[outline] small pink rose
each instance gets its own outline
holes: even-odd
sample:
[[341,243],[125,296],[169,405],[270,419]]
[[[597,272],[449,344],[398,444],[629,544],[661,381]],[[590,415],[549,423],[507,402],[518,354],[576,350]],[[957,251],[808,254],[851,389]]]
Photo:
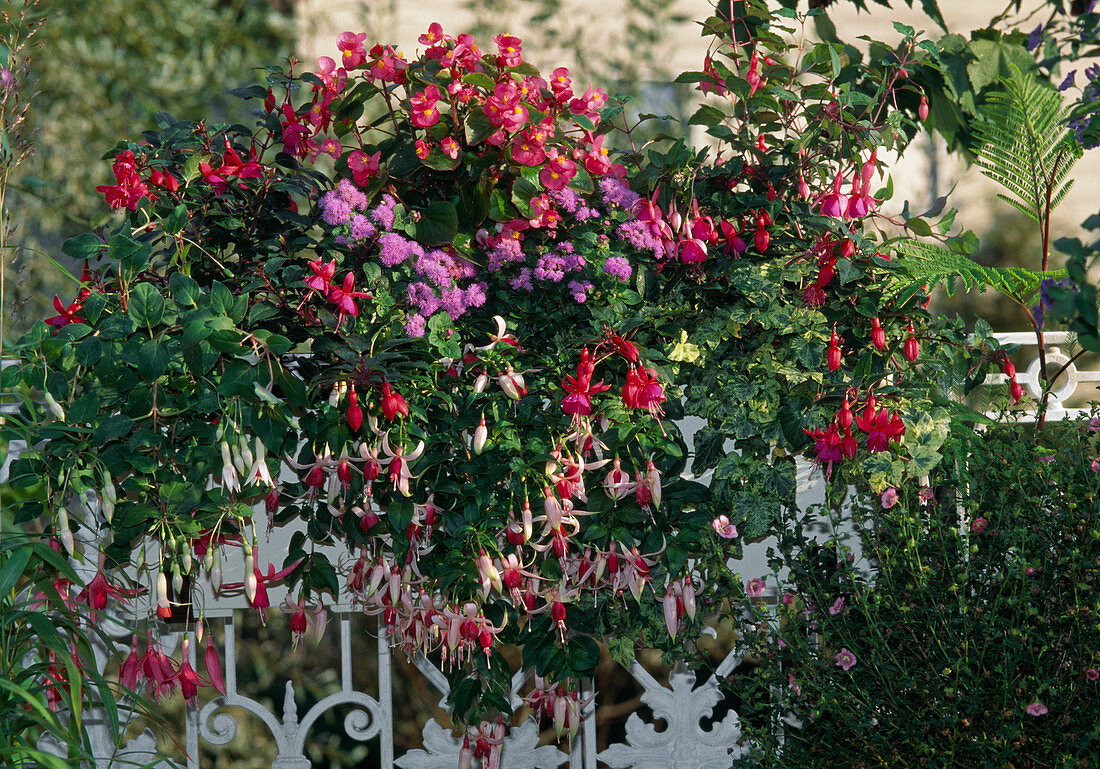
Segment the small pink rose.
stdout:
[[1088,668],[1085,672],[1085,676],[1088,681],[1092,682],[1096,682],[1100,677],[1100,672],[1095,668]]
[[896,489],[892,488],[888,488],[881,496],[881,504],[883,509],[891,509],[897,504],[898,496]]
[[982,517],[980,517],[973,520],[970,527],[973,533],[980,534],[985,531],[988,523],[986,519]]
[[1027,706],[1026,711],[1028,714],[1034,717],[1038,717],[1048,713],[1048,709],[1043,703],[1036,701]]
[[757,578],[750,580],[746,587],[746,593],[749,597],[754,598],[760,597],[764,595],[766,587],[764,578]]

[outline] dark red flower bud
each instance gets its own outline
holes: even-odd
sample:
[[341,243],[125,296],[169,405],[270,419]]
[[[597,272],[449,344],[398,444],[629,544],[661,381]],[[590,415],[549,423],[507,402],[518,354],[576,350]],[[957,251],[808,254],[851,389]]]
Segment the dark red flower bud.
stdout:
[[914,335],[914,329],[911,322],[908,327],[909,336],[904,343],[903,352],[904,357],[911,362],[915,362],[919,355],[919,345],[918,341]]
[[878,318],[874,318],[872,321],[872,333],[871,337],[874,347],[880,351],[884,350],[885,346],[885,334],[884,330],[881,326]]

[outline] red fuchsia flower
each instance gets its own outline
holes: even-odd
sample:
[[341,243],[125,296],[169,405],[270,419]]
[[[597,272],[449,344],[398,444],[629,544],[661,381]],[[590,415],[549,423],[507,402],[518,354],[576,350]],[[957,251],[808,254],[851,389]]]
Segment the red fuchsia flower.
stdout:
[[170,192],[176,192],[179,188],[179,181],[170,173],[166,170],[155,169],[151,172],[149,183],[155,186],[161,187]]
[[515,372],[512,366],[508,366],[504,372],[498,375],[498,384],[507,397],[513,400],[518,400],[527,395],[527,388],[522,373]]
[[610,385],[606,385],[601,381],[593,383],[592,379],[595,371],[595,361],[591,358],[588,348],[583,348],[581,355],[581,359],[576,368],[576,376],[565,375],[561,386],[568,394],[563,401],[563,411],[576,417],[591,415],[591,396],[610,389]]
[[622,390],[622,397],[624,405],[631,409],[648,409],[653,416],[664,415],[660,405],[665,399],[663,389],[657,378],[655,370],[641,366],[631,366],[627,376],[627,381]]
[[835,423],[824,431],[817,431],[803,430],[814,442],[815,461],[819,466],[826,463],[826,478],[830,478],[834,462],[838,463],[843,459],[842,438]]
[[620,501],[634,491],[635,483],[631,481],[631,475],[621,468],[621,462],[619,458],[615,458],[612,468],[607,474],[602,483],[606,495],[615,502]]
[[974,519],[971,523],[970,528],[973,533],[980,534],[986,530],[988,524],[987,519],[981,517]]
[[457,159],[460,149],[458,142],[451,136],[447,136],[440,142],[440,148],[443,154],[453,159]]
[[303,124],[290,102],[286,102],[283,106],[282,133],[283,149],[285,153],[300,158],[305,158],[310,154],[312,142],[311,135],[313,133],[311,125]]
[[726,539],[732,539],[738,537],[738,532],[736,526],[730,522],[727,516],[723,514],[715,518],[712,522],[712,527],[719,537]]
[[137,173],[135,156],[131,150],[127,150],[117,156],[112,167],[116,180],[116,185],[99,185],[95,189],[104,195],[107,203],[112,210],[123,208],[130,210],[135,210],[141,198],[147,196],[153,198],[146,185]]
[[47,324],[55,327],[54,334],[62,327],[69,324],[86,322],[86,318],[82,317],[77,314],[82,310],[83,303],[80,299],[75,300],[67,306],[63,305],[58,295],[55,294],[55,298],[53,301],[54,308],[59,314],[45,320]]
[[349,31],[341,33],[337,39],[337,48],[342,52],[341,61],[343,66],[347,69],[353,69],[361,65],[367,56],[364,47],[364,43],[367,37],[366,33],[355,34]]
[[299,559],[283,569],[276,571],[274,565],[269,562],[267,573],[261,572],[257,563],[258,553],[258,547],[254,545],[246,553],[246,569],[251,562],[251,570],[246,573],[245,581],[237,583],[226,583],[222,586],[227,589],[233,589],[244,588],[249,605],[256,608],[262,623],[264,619],[264,611],[271,606],[266,587],[267,583],[280,581],[295,570],[303,559]]
[[426,128],[432,126],[439,122],[441,116],[437,106],[440,96],[439,88],[432,83],[422,91],[413,95],[410,100],[410,121],[415,127]]
[[1041,701],[1036,701],[1031,703],[1026,707],[1026,711],[1030,716],[1039,717],[1048,713],[1048,708]]
[[332,289],[332,279],[335,277],[336,267],[335,259],[326,264],[319,257],[317,260],[309,262],[308,264],[313,274],[305,279],[305,283],[309,287],[311,292],[315,292],[326,296]]
[[188,706],[194,708],[197,704],[198,688],[210,685],[209,681],[202,679],[191,666],[189,656],[189,650],[190,638],[185,636],[182,646],[182,656],[180,665],[176,674],[182,695]]
[[519,66],[523,63],[521,39],[515,36],[502,34],[493,38],[493,42],[497,45],[498,51],[497,64],[501,67],[513,68]]
[[832,186],[832,190],[821,197],[821,211],[822,215],[838,218],[843,218],[847,212],[848,206],[848,198],[840,192],[844,181],[843,170],[838,170]]
[[138,642],[136,634],[132,638],[131,650],[129,654],[120,665],[119,674],[119,682],[122,687],[130,691],[138,691],[139,686],[143,686],[145,682],[141,680],[142,670],[141,659],[137,652],[137,646]]
[[754,50],[751,55],[749,70],[746,75],[746,79],[750,86],[750,98],[761,87],[763,80],[758,70],[759,62],[759,57],[758,52]]
[[751,579],[746,585],[745,590],[747,596],[751,598],[758,598],[764,596],[766,589],[766,583],[764,578],[759,577]]
[[409,413],[407,403],[404,397],[393,389],[389,382],[383,382],[382,387],[382,396],[380,405],[384,417],[390,421],[394,421],[398,415],[407,417]]
[[891,509],[898,503],[898,495],[896,489],[892,488],[888,488],[881,496],[881,504],[883,509]]
[[359,298],[373,298],[371,294],[366,292],[359,292],[354,290],[354,274],[349,271],[345,277],[341,287],[332,287],[328,296],[328,300],[339,308],[339,314],[337,326],[339,328],[345,315],[358,316],[358,309],[354,299]]
[[747,246],[739,234],[741,230],[729,220],[722,220],[718,226],[721,234],[720,241],[724,243],[723,251],[726,256],[731,256],[738,257],[747,250]]
[[757,251],[762,254],[766,252],[770,242],[770,234],[767,229],[767,225],[763,216],[758,216],[757,221],[756,230],[754,236],[754,244]]
[[152,688],[152,693],[158,700],[172,693],[175,687],[178,674],[178,668],[172,659],[163,653],[150,631],[147,637],[147,645],[145,653],[141,660],[141,672],[145,679]]
[[87,605],[94,612],[91,618],[94,623],[98,612],[105,610],[109,598],[116,598],[124,602],[133,597],[142,594],[144,589],[129,589],[115,587],[108,582],[104,573],[105,559],[105,553],[99,553],[99,568],[96,574],[81,591],[76,598],[76,602]]
[[366,187],[372,178],[379,173],[381,152],[377,151],[372,156],[361,150],[355,150],[349,155],[348,162],[349,167],[353,174],[353,181],[357,186]]
[[858,661],[855,655],[845,647],[842,647],[840,651],[836,654],[835,661],[836,666],[840,667],[845,671],[850,670]]
[[922,94],[920,103],[918,107],[918,117],[922,122],[927,120],[929,115],[929,105],[926,96]]
[[878,318],[873,318],[872,323],[872,332],[871,336],[872,342],[875,348],[880,351],[885,350],[885,334],[884,330],[881,326]]
[[869,406],[861,415],[857,415],[856,420],[858,427],[867,434],[867,448],[869,452],[874,453],[888,450],[890,441],[898,441],[905,432],[906,427],[897,413],[890,414],[886,408],[874,412],[874,406]]
[[699,84],[699,89],[704,95],[712,92],[717,96],[725,96],[729,91],[725,85],[725,81],[720,75],[714,65],[711,58],[708,54],[704,59],[703,73],[710,77],[701,80]]
[[212,637],[209,633],[206,637],[206,648],[204,654],[204,663],[207,673],[210,685],[219,693],[224,696],[226,695],[226,688],[222,668],[218,654],[213,645]]
[[382,449],[387,458],[385,462],[388,466],[388,473],[394,489],[406,497],[410,496],[409,484],[413,476],[411,471],[410,464],[421,456],[425,447],[424,441],[420,441],[415,449],[408,454],[404,454],[404,447],[399,444],[395,451],[390,445],[387,431],[382,438]]

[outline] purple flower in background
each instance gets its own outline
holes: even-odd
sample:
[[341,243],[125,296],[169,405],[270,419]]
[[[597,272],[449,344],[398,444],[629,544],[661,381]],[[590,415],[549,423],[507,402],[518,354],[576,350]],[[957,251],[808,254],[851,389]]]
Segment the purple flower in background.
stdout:
[[377,233],[376,229],[366,216],[362,214],[354,214],[351,219],[351,239],[357,241],[365,240],[373,238]]
[[439,249],[433,249],[417,259],[416,269],[419,274],[425,277],[440,288],[447,288],[453,286],[453,272],[455,271],[453,261],[449,255]]
[[661,259],[665,254],[663,246],[659,238],[654,235],[646,222],[639,220],[632,220],[619,226],[616,234],[639,250],[652,252],[656,258]]
[[474,283],[468,286],[465,291],[465,299],[467,307],[481,307],[487,300],[486,290],[488,285],[483,282],[479,283]]
[[322,217],[325,222],[331,226],[337,226],[345,224],[350,220],[351,214],[351,208],[336,192],[330,191],[324,195],[321,201]]
[[490,250],[487,268],[490,272],[497,272],[504,264],[524,260],[524,255],[521,243],[517,239],[511,238],[505,238]]
[[621,179],[613,178],[605,178],[600,181],[600,188],[605,205],[609,206],[616,205],[624,209],[629,210],[640,200],[640,196],[633,192]]
[[1075,85],[1075,78],[1078,70],[1072,70],[1064,79],[1058,87],[1058,91],[1062,92]]
[[1026,711],[1028,714],[1034,717],[1038,717],[1048,713],[1048,709],[1043,703],[1036,701],[1027,706]]
[[524,290],[528,292],[533,291],[532,274],[531,268],[527,267],[521,268],[518,276],[509,282],[510,287],[514,290]]
[[565,277],[565,266],[563,258],[556,254],[546,254],[539,258],[539,259],[534,271],[534,277],[541,281],[546,281],[559,282]]
[[1035,50],[1039,45],[1042,39],[1043,33],[1043,26],[1041,23],[1028,35],[1026,47],[1029,52]]
[[551,197],[559,206],[562,209],[568,213],[575,214],[578,209],[581,205],[581,200],[577,193],[568,188],[557,191],[550,192]]
[[425,317],[419,314],[412,314],[407,320],[405,325],[406,333],[411,337],[423,337],[425,334]]
[[1049,290],[1052,286],[1059,288],[1069,288],[1070,284],[1069,280],[1065,278],[1058,280],[1051,278],[1041,280],[1040,287],[1040,302],[1031,308],[1032,315],[1039,330],[1043,330],[1045,319],[1045,314],[1053,305],[1053,301],[1049,294]]
[[462,315],[467,308],[465,292],[460,288],[444,289],[441,293],[440,307],[449,315],[452,320],[456,319]]
[[592,288],[592,283],[588,281],[569,281],[568,288],[573,298],[577,303],[582,304],[587,300],[587,294]]
[[389,230],[393,227],[395,219],[394,208],[396,204],[396,200],[389,194],[384,194],[379,205],[370,214],[375,223],[385,230]]
[[839,596],[830,607],[828,611],[831,617],[843,613],[846,605],[846,600],[843,596]]
[[440,306],[439,298],[435,294],[430,285],[422,282],[409,283],[406,290],[407,298],[410,305],[414,306],[422,316],[428,316],[435,312]]
[[380,260],[385,266],[392,267],[399,265],[410,257],[412,243],[397,233],[388,233],[379,238]]
[[629,280],[632,274],[632,269],[630,263],[626,258],[619,256],[612,256],[607,259],[603,266],[604,272],[613,277],[625,283]]
[[368,202],[366,195],[359,190],[349,179],[342,179],[337,186],[337,190],[344,201],[353,209],[362,211],[365,208]]
[[840,651],[836,655],[836,665],[846,671],[850,670],[858,661],[855,655],[845,647],[842,647]]

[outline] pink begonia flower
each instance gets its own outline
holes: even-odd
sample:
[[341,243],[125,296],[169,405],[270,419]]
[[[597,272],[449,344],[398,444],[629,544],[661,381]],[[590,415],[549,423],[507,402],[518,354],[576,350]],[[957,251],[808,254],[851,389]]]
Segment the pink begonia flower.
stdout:
[[736,538],[738,535],[737,527],[731,523],[726,515],[720,515],[712,521],[712,526],[715,531],[720,537],[728,539]]
[[1027,706],[1026,711],[1028,714],[1034,717],[1038,717],[1048,713],[1048,709],[1043,703],[1036,701]]
[[846,603],[846,599],[842,596],[837,598],[829,609],[829,615],[834,616],[843,613]]
[[979,517],[972,521],[970,528],[973,533],[979,534],[985,531],[988,522],[985,518]]
[[881,504],[883,509],[891,509],[897,504],[898,496],[896,489],[892,488],[888,488],[881,496]]
[[854,654],[845,647],[843,647],[836,655],[836,665],[846,671],[850,670],[857,662],[857,659]]
[[766,587],[764,578],[757,577],[749,581],[746,586],[746,596],[753,598],[757,598],[764,595]]

